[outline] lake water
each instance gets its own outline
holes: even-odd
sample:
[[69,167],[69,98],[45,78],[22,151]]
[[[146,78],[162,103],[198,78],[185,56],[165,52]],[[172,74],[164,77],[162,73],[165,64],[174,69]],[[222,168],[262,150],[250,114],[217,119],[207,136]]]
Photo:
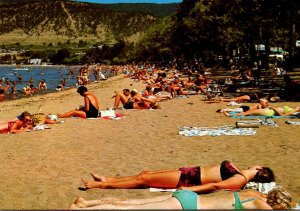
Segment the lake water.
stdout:
[[[18,91],[17,93],[20,97],[21,93],[19,92],[22,91],[23,87],[27,86],[28,83],[31,77],[34,81],[33,86],[38,87],[39,82],[45,78],[48,90],[41,93],[53,92],[56,91],[57,86],[59,85],[61,80],[66,79],[66,84],[65,88],[71,87],[75,87],[77,82],[77,77],[80,67],[81,66],[24,66],[20,67],[12,66],[4,66],[0,65],[0,77],[5,79],[8,78],[11,82],[16,81],[17,83],[16,87]],[[94,76],[92,72],[91,73],[90,80],[94,81]],[[105,74],[109,77],[110,76],[110,72],[108,69]],[[75,70],[73,75],[69,75],[70,70]],[[25,68],[28,69],[29,70],[25,70]],[[3,82],[3,87],[5,84]],[[22,80],[19,79],[22,77]],[[7,91],[10,92],[10,89]]]

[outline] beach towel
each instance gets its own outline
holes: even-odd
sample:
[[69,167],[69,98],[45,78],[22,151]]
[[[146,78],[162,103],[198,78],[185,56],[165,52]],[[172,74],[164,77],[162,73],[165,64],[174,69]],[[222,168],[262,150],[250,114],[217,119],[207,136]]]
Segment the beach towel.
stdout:
[[[99,117],[101,116],[94,118],[85,118],[88,120],[103,120],[101,119],[106,120],[119,120],[126,117],[125,116],[125,115],[121,113],[115,113],[115,116],[107,116]],[[78,118],[83,119],[80,117],[71,117],[74,118]]]
[[271,117],[265,117],[265,119],[261,120],[262,119],[257,119],[257,121],[258,121],[263,125],[267,125],[271,126],[278,127],[278,124],[274,121],[271,119],[269,118]]
[[115,111],[111,109],[107,109],[107,110],[100,111],[99,114],[100,117],[116,117]]
[[39,124],[35,126],[35,128],[34,126],[32,130],[37,131],[41,130],[50,129],[50,127],[46,124]]
[[240,106],[243,104],[233,101],[230,102],[226,105],[231,106]]
[[291,125],[300,125],[300,121],[287,121],[284,123]]
[[224,125],[226,126],[212,127],[187,127],[189,126],[178,127],[180,131],[179,130],[179,135],[187,136],[191,137],[192,136],[211,136],[230,135],[239,135],[243,136],[252,135],[256,134],[256,130],[252,128],[235,128],[229,125]]
[[181,99],[189,98],[189,96],[183,95],[178,95],[174,98]]
[[152,192],[174,192],[178,189],[169,189],[155,188],[151,188],[153,187],[149,188],[149,191]]

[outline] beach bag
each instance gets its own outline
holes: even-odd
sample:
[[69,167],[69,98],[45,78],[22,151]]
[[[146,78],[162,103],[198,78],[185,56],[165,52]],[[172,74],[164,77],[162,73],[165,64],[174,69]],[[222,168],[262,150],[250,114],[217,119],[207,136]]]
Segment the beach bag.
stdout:
[[41,124],[45,124],[45,121],[46,115],[42,113],[36,113],[38,114],[33,114],[32,117],[33,126],[35,126]]
[[115,111],[110,109],[108,110],[106,110],[100,111],[100,117],[116,117]]

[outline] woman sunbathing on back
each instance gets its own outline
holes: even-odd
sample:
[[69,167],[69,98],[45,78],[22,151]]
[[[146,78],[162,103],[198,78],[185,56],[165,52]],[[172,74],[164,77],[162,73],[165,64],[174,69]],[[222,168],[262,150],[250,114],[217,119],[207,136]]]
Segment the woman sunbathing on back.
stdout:
[[276,115],[281,116],[292,116],[296,114],[294,113],[300,112],[300,107],[292,108],[291,108],[287,106],[282,107],[284,108],[277,107],[279,108],[274,108],[258,109],[249,110],[244,112],[233,114],[227,114],[223,113],[227,116],[264,116],[271,117]]
[[86,188],[115,189],[123,189],[146,188],[150,187],[161,188],[174,188],[184,190],[188,190],[199,193],[204,193],[224,189],[237,190],[243,188],[247,183],[251,181],[265,183],[275,181],[273,172],[269,167],[254,166],[245,170],[241,170],[228,161],[224,161],[220,164],[215,164],[207,166],[185,167],[173,170],[145,171],[133,176],[117,177],[109,177],[99,176],[95,174],[91,174],[95,181],[83,179],[83,182]]
[[295,205],[289,193],[281,188],[274,188],[266,195],[254,190],[246,190],[238,192],[224,191],[220,191],[202,196],[190,191],[183,190],[179,190],[171,194],[162,195],[149,198],[141,199],[122,200],[114,199],[84,200],[86,199],[78,197],[74,203],[68,209],[106,209],[104,210],[112,209],[117,210],[124,209],[131,210],[136,209],[143,210],[152,209],[150,210],[158,209],[181,210],[190,209],[194,210],[199,209],[209,210],[210,209],[218,210],[233,209],[273,209],[278,210],[292,209]]

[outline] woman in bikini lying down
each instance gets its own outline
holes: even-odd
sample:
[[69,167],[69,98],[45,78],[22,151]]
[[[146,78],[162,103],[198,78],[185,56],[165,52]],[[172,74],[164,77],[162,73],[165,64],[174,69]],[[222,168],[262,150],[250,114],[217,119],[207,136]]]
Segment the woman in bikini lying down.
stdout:
[[286,209],[290,209],[294,207],[295,203],[292,202],[292,199],[289,193],[281,188],[273,189],[266,195],[254,190],[246,190],[238,192],[224,191],[220,191],[203,196],[197,194],[193,192],[185,190],[178,190],[172,194],[170,194],[143,199],[122,200],[112,199],[86,200],[82,198],[78,197],[74,203],[68,209],[113,209],[117,210],[124,209],[131,209],[129,210],[137,209],[141,210],[152,209],[168,209],[173,210],[177,209],[181,210],[190,209],[216,209],[214,210],[223,209],[278,209],[282,210]]
[[147,188],[151,187],[160,188],[172,188],[188,190],[200,193],[212,192],[216,190],[226,189],[235,190],[243,188],[249,181],[267,183],[275,181],[273,172],[269,167],[255,166],[248,168],[250,169],[241,170],[230,162],[225,160],[220,164],[215,164],[207,166],[185,167],[173,170],[145,171],[133,176],[117,177],[111,177],[99,176],[95,174],[91,174],[94,180],[89,180],[83,179],[83,182],[86,188],[115,189],[124,189]]
[[32,116],[29,112],[25,111],[17,119],[9,121],[8,122],[1,125],[0,126],[0,134],[15,133],[23,132],[28,130],[32,129],[32,121],[31,116]]
[[271,117],[276,115],[277,116],[289,116],[298,115],[295,113],[300,112],[300,107],[291,108],[287,106],[282,107],[284,108],[279,107],[275,108],[272,107],[264,109],[256,109],[250,110],[243,112],[234,114],[224,113],[227,116],[264,116]]

